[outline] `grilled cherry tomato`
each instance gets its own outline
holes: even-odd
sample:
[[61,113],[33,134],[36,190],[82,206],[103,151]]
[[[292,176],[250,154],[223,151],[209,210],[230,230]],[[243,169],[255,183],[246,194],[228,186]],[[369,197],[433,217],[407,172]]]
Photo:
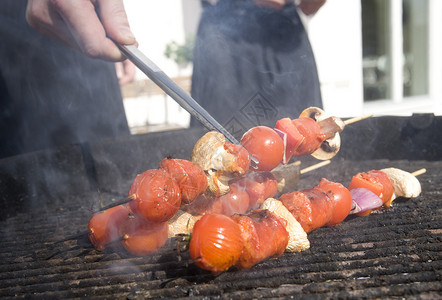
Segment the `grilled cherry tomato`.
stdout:
[[189,247],[190,257],[195,260],[195,264],[204,269],[214,273],[218,273],[227,270],[236,263],[240,256],[243,249],[243,240],[241,236],[241,231],[239,225],[229,217],[221,214],[205,214],[195,223]]
[[342,222],[348,215],[351,209],[352,203],[352,197],[350,191],[346,187],[339,183],[329,181],[324,178],[318,183],[318,188],[324,191],[331,200],[335,203],[335,207],[332,216],[330,220],[325,226],[333,226],[338,224]]
[[168,222],[163,222],[159,223],[149,222],[141,216],[130,214],[122,224],[120,228],[120,234],[123,238],[121,243],[126,250],[133,255],[142,256],[154,253],[160,249],[165,243],[168,237]]
[[246,191],[249,197],[249,209],[254,209],[260,206],[267,198],[276,196],[277,190],[277,182],[275,178],[272,173],[268,172],[249,172],[244,176],[232,183],[230,186],[235,186]]
[[130,212],[129,208],[124,205],[119,205],[101,212],[95,213],[91,218],[88,224],[89,233],[88,235],[91,242],[95,247],[97,249],[101,251],[107,247],[111,247],[116,245],[119,243],[112,243],[120,237],[119,232],[120,226],[123,221],[127,218]]
[[270,171],[281,163],[284,155],[284,143],[280,136],[271,128],[264,126],[257,126],[248,130],[243,136],[240,143],[247,149],[250,154],[259,161],[258,167],[257,171]]
[[294,154],[295,156],[299,156],[308,155],[312,153],[319,148],[322,143],[325,139],[325,135],[320,133],[320,126],[313,119],[304,117],[300,117],[300,118],[292,120],[293,123],[296,127],[299,132],[304,138],[301,144],[295,149]]
[[188,204],[192,202],[195,198],[204,192],[207,188],[207,178],[203,170],[196,164],[192,162],[187,160],[179,159],[165,158],[160,162],[159,167],[167,171],[178,184],[180,188],[181,196],[181,200],[183,204]]
[[[351,190],[357,188],[365,188],[369,190],[378,196],[383,201],[384,205],[388,206],[391,204],[391,200],[393,193],[393,187],[391,182],[387,175],[383,171],[372,170],[368,172],[362,172],[355,175],[352,179],[349,185],[348,189]],[[372,210],[368,210],[358,215],[362,216],[366,216],[370,214]]]
[[242,214],[246,213],[249,207],[249,196],[247,192],[243,189],[235,185],[231,184],[230,187],[230,191],[226,194],[215,199],[211,208],[209,211],[211,212],[225,214],[223,215],[231,216],[235,214]]
[[149,170],[137,176],[132,185],[129,191],[129,197],[133,197],[133,200],[129,204],[132,211],[145,217],[148,221],[155,222],[165,222],[175,215],[179,208],[181,203],[181,198],[180,189],[178,185],[169,173],[161,169]]
[[384,198],[380,197],[383,201],[384,202],[384,206],[390,206],[392,201],[392,197],[394,192],[394,188],[390,179],[387,174],[379,170],[372,170],[368,172],[378,177],[383,187],[383,189],[382,194]]

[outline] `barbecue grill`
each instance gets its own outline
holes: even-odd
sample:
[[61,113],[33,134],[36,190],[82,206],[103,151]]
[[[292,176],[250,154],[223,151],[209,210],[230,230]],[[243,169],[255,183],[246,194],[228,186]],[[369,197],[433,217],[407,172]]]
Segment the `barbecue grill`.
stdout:
[[[157,168],[159,161],[166,156],[188,159],[194,144],[206,131],[198,128],[147,134],[51,149],[0,160],[1,219],[0,224],[0,298],[127,298],[131,299],[192,297],[198,299],[218,298],[237,299],[289,297],[303,299],[352,298],[398,298],[433,299],[442,297],[442,177],[442,118],[429,114],[407,117],[375,117],[348,126],[342,134],[342,149],[328,166],[303,175],[299,183],[299,189],[314,187],[322,177],[348,185],[352,176],[358,172],[389,167],[400,168],[411,172],[425,167],[428,171],[419,177],[424,192],[416,199],[397,199],[391,208],[365,217],[350,216],[337,227],[317,229],[308,235],[311,245],[309,250],[299,253],[285,253],[278,259],[267,260],[248,270],[239,271],[232,269],[217,276],[198,268],[192,264],[182,238],[170,239],[158,253],[145,257],[134,257],[119,249],[109,249],[101,253],[93,249],[84,233],[90,216],[100,203],[109,204],[125,196],[135,175],[151,168]],[[301,158],[303,167],[315,162],[312,158]]]

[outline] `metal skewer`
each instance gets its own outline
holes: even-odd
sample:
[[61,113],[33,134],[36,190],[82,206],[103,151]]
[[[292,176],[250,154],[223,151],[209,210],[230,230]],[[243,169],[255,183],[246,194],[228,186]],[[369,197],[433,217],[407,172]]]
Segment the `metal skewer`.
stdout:
[[[233,135],[232,135],[220,124],[183,89],[179,86],[156,65],[149,59],[134,45],[123,45],[116,43],[121,52],[130,60],[167,94],[172,98],[182,107],[204,125],[208,129],[217,131],[223,134],[229,142],[236,144],[240,144]],[[252,163],[252,167],[256,168],[259,163],[257,159],[251,156]]]

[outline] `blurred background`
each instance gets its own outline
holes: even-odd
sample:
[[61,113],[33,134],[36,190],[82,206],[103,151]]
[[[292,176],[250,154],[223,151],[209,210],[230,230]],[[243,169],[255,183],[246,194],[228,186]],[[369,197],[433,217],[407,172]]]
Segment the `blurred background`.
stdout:
[[[321,86],[324,108],[329,114],[341,117],[351,117],[369,113],[377,115],[400,115],[407,116],[413,113],[429,113],[442,115],[442,0],[328,0],[314,17],[303,16],[303,21],[307,29],[316,59]],[[124,0],[132,30],[138,39],[140,49],[183,88],[190,92],[192,69],[192,48],[201,12],[200,0],[172,0],[150,1]],[[132,134],[183,128],[188,127],[190,118],[187,112],[179,106],[141,72],[137,70],[135,81],[122,86],[125,109]]]

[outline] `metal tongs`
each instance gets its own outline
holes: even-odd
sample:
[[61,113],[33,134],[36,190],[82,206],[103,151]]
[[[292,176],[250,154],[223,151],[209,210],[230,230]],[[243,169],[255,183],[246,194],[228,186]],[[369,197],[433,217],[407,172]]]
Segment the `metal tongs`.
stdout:
[[[134,45],[122,45],[116,42],[116,44],[123,54],[131,61],[168,95],[172,98],[182,107],[204,125],[208,129],[217,131],[223,134],[230,143],[239,144],[235,137],[220,124],[183,89],[179,86],[169,77],[155,64],[149,59]],[[259,162],[251,155],[252,167],[255,169]]]

